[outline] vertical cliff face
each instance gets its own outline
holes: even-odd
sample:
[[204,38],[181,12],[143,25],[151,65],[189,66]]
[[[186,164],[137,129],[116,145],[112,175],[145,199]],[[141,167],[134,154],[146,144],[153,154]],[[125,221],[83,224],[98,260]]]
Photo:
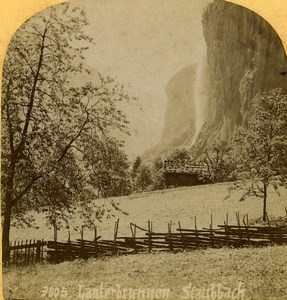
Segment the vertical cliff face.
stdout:
[[183,146],[188,148],[192,142],[193,144],[196,137],[205,121],[204,117],[205,113],[204,110],[206,106],[202,103],[206,90],[202,84],[202,81],[205,85],[206,83],[203,79],[206,66],[203,62],[206,62],[206,58],[201,63],[191,65],[181,70],[172,77],[166,85],[165,92],[168,99],[165,114],[165,124],[159,144],[148,151],[142,156],[146,161],[151,160],[155,157],[164,155],[169,152],[174,148]]
[[194,144],[199,133],[203,125],[206,121],[206,116],[208,89],[208,83],[206,80],[207,69],[206,56],[202,56],[199,60],[198,63],[185,68],[176,74],[168,83],[165,90],[168,99],[165,118],[165,124],[160,143],[161,147],[167,150],[175,147],[182,146],[189,148]]
[[195,132],[195,125],[196,113],[194,108],[194,104],[192,100],[195,87],[196,73],[196,68],[195,64],[185,68],[176,74],[168,83],[165,90],[168,100],[166,109],[165,122],[165,126],[162,134],[161,141],[161,145],[167,145],[171,144],[174,146],[178,146],[183,144],[188,138],[189,132]]
[[263,18],[251,11],[238,5],[223,1],[216,1],[209,5],[203,16],[203,31],[207,46],[208,75],[209,87],[207,121],[200,134],[195,145],[198,150],[202,147],[207,138],[219,138],[226,139],[230,137],[233,132],[235,127],[241,125],[246,125],[252,108],[252,100],[258,92],[265,91],[278,87],[287,88],[287,80],[278,73],[287,68],[287,61],[285,52],[281,40],[271,26]]
[[[207,51],[206,55],[194,69],[194,73],[183,71],[177,74],[169,83],[166,90],[168,98],[168,102],[163,137],[157,149],[156,154],[164,152],[163,146],[167,141],[172,147],[184,146],[191,149],[195,157],[201,154],[207,143],[218,139],[229,140],[237,126],[246,126],[251,115],[254,98],[258,93],[280,87],[287,90],[287,78],[278,74],[287,68],[287,61],[286,54],[280,39],[270,24],[258,15],[247,9],[232,3],[220,0],[216,0],[208,6],[202,18],[203,32],[206,43]],[[179,102],[179,98],[185,100]]]

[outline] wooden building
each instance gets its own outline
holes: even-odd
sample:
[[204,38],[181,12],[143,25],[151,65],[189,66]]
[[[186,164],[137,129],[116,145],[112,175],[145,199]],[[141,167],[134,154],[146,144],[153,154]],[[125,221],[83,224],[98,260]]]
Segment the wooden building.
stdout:
[[200,175],[208,171],[208,166],[203,163],[193,163],[187,160],[165,160],[164,163],[165,185],[168,187],[175,186],[173,187],[181,186],[190,186],[202,184],[203,182]]

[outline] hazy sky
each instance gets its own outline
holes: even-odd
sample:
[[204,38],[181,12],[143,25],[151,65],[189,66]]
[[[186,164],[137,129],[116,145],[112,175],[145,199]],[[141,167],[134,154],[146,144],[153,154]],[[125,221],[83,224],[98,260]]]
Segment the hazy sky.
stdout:
[[207,0],[147,0],[143,1],[135,0],[112,0],[108,1],[94,0],[75,0],[74,3],[79,3],[86,8],[90,25],[87,32],[95,39],[95,45],[88,52],[86,56],[87,62],[90,66],[103,73],[117,77],[118,81],[126,85],[129,92],[132,96],[138,97],[138,101],[129,107],[127,114],[131,122],[132,134],[127,140],[127,150],[132,157],[141,153],[159,142],[164,122],[166,99],[165,88],[168,82],[177,72],[200,59],[201,55],[205,52],[205,45],[202,33],[201,16],[204,8],[208,2]]

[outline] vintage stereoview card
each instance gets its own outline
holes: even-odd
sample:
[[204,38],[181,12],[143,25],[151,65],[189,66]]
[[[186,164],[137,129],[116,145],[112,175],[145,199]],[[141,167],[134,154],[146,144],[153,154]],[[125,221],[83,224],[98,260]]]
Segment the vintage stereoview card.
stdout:
[[[17,1],[4,0],[1,47],[2,52],[1,129],[2,291],[4,300],[79,299],[133,300],[178,299],[207,300],[287,299],[287,27],[287,6],[284,0],[263,1],[185,0],[117,0]],[[12,15],[22,20],[16,27]]]

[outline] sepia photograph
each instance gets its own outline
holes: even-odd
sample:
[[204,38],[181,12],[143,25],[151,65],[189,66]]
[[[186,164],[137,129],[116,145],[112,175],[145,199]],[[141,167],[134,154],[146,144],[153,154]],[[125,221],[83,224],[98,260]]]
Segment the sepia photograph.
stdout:
[[[229,300],[287,300],[287,27],[287,4],[282,0],[265,1],[259,0],[99,0],[35,1],[34,10],[23,4],[1,23],[1,115],[1,205],[2,297],[6,300],[76,299],[137,300]],[[13,30],[7,25],[14,15],[20,23]]]

